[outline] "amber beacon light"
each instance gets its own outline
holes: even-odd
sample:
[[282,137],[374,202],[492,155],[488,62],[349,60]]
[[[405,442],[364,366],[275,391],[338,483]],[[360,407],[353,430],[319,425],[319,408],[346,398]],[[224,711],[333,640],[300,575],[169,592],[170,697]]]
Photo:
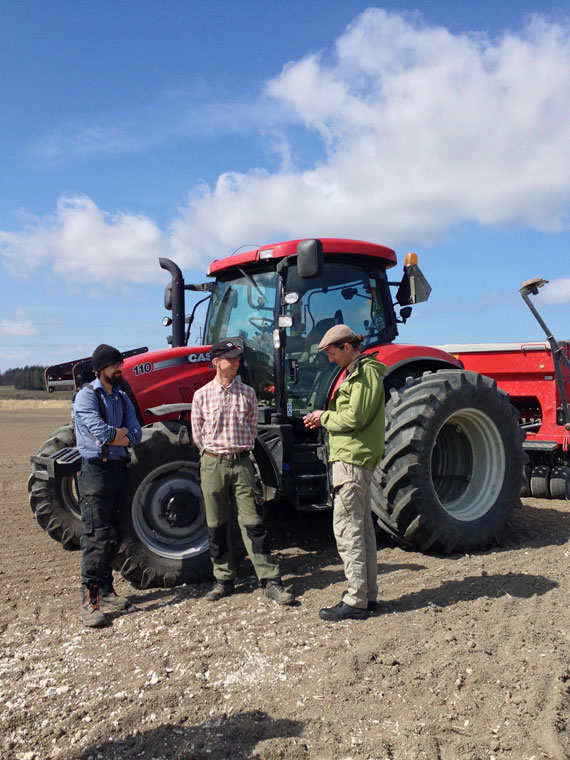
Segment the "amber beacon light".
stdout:
[[411,252],[406,254],[405,259],[404,266],[417,266],[418,262],[418,258],[417,253],[416,253]]

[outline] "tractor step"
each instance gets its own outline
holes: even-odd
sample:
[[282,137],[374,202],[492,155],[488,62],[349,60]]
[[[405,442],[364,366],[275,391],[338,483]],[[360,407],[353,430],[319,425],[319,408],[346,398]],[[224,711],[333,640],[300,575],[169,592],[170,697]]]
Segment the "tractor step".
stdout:
[[292,452],[292,464],[296,486],[297,503],[295,509],[302,511],[317,511],[327,509],[331,507],[329,487],[328,469],[326,465],[326,454],[323,443],[297,443]]
[[38,466],[35,472],[36,478],[40,480],[49,480],[56,477],[67,476],[72,475],[80,469],[81,465],[81,455],[76,447],[65,447],[49,455],[34,455],[30,457],[31,463]]

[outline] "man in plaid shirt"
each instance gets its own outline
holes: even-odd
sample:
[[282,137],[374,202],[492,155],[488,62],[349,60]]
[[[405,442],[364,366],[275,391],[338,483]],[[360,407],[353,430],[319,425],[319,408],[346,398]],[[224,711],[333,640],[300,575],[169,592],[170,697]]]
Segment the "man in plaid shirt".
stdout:
[[193,439],[201,454],[201,484],[208,526],[210,551],[216,583],[206,596],[209,601],[216,601],[234,593],[235,563],[231,544],[230,511],[232,500],[236,504],[238,521],[247,552],[266,596],[280,604],[293,604],[295,597],[285,590],[281,581],[279,567],[270,560],[267,532],[258,513],[254,496],[254,473],[250,455],[254,446],[257,429],[257,400],[254,390],[236,377],[242,350],[231,341],[223,340],[213,345],[210,351],[216,374],[213,380],[198,390],[193,397],[191,418]]

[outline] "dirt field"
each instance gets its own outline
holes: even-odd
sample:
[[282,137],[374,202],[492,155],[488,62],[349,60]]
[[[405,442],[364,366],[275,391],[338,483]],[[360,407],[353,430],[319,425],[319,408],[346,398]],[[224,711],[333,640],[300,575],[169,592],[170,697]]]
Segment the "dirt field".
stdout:
[[84,630],[79,621],[79,553],[66,553],[37,526],[27,502],[28,457],[69,415],[62,404],[0,406],[0,533],[0,757],[4,760],[140,758],[147,760],[279,760],[398,760],[561,759],[570,757],[567,728],[570,707],[569,502],[526,500],[514,518],[510,541],[500,549],[470,556],[439,557],[406,552],[385,542],[378,551],[382,612],[366,621],[327,623],[316,617],[319,607],[337,603],[344,587],[342,571],[326,517],[272,525],[273,542],[286,582],[299,598],[299,605],[284,609],[264,599],[251,576],[244,579],[239,593],[214,605],[202,599],[208,585],[165,590],[135,590],[119,578],[117,591],[131,595],[135,607],[115,618],[111,627],[98,631]]

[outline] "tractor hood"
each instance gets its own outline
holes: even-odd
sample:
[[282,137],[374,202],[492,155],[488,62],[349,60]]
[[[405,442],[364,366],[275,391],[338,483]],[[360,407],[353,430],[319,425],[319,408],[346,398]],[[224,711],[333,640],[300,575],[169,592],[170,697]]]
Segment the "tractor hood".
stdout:
[[153,351],[126,359],[123,368],[123,377],[131,387],[137,401],[140,413],[145,424],[156,420],[146,410],[163,404],[190,403],[196,390],[210,380],[215,374],[211,361],[208,346],[191,346]]

